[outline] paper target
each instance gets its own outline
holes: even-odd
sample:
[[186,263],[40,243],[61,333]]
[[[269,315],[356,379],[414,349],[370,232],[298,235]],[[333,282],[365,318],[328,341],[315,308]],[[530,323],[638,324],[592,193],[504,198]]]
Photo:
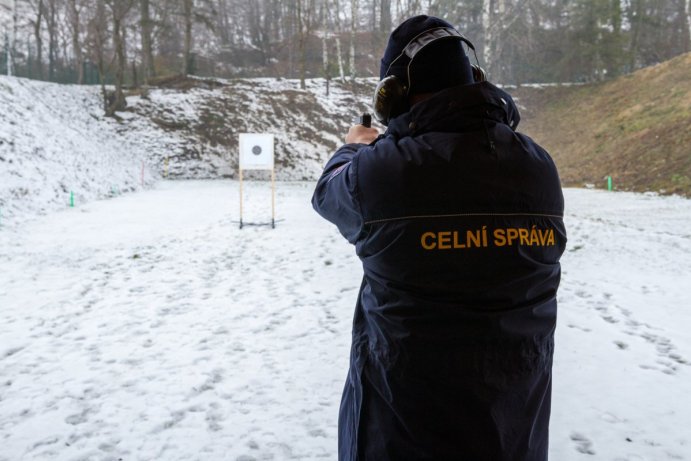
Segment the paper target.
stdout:
[[270,134],[244,133],[239,135],[239,148],[240,152],[239,163],[240,168],[244,170],[271,170],[274,166],[274,137]]

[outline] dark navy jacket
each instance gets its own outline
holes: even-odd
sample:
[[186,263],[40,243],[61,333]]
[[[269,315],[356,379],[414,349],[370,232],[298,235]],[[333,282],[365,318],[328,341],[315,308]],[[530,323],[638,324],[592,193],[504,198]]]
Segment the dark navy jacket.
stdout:
[[355,310],[350,368],[341,403],[339,422],[339,460],[381,460],[542,461],[547,459],[553,341],[556,318],[556,293],[560,278],[559,260],[567,241],[563,221],[563,198],[556,168],[548,153],[526,136],[514,131],[519,115],[509,95],[487,82],[446,89],[390,122],[387,132],[371,145],[345,144],[329,160],[313,194],[312,205],[322,216],[333,223],[355,248],[363,264],[364,275]]

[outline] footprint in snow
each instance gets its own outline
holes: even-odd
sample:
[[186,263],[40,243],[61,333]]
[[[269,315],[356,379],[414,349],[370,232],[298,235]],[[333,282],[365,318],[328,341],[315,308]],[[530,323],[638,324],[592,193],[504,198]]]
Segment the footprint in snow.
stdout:
[[592,447],[593,443],[587,437],[582,434],[577,432],[573,432],[570,436],[571,440],[576,443],[576,450],[581,453],[591,455],[595,455],[595,451]]
[[624,350],[628,349],[629,345],[622,341],[614,341],[614,343],[620,350]]
[[582,327],[578,325],[572,324],[567,324],[568,329],[569,328],[576,329],[580,330],[584,332],[589,332],[593,331],[591,329],[586,327]]

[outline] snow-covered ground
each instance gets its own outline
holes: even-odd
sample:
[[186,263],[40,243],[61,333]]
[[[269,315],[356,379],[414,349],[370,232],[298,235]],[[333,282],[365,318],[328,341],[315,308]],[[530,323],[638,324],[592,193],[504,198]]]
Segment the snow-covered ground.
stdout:
[[[136,460],[203,459],[310,459],[334,456],[338,397],[346,371],[349,318],[358,279],[358,264],[338,236],[309,210],[310,184],[281,184],[277,192],[277,228],[250,225],[238,229],[238,183],[224,182],[163,182],[154,190],[55,213],[21,228],[0,231],[0,459],[115,459]],[[271,216],[269,187],[266,183],[246,183],[244,223],[269,223]]]
[[[50,84],[0,76],[0,460],[237,460],[336,459],[336,424],[339,401],[347,366],[351,316],[362,272],[351,247],[310,209],[312,182],[280,182],[277,188],[277,229],[270,229],[271,192],[266,182],[246,182],[243,220],[250,224],[240,231],[238,182],[228,181],[156,181],[167,168],[177,177],[232,175],[236,153],[232,139],[241,131],[275,132],[279,179],[313,177],[340,138],[350,114],[366,104],[339,87],[326,98],[322,80],[309,81],[307,90],[297,90],[297,81],[260,79],[221,82],[223,88],[155,89],[145,98],[133,96],[120,121],[103,118],[98,88]],[[568,250],[564,256],[555,366],[551,451],[551,460],[691,460],[691,306],[686,292],[691,284],[691,199],[567,189]],[[66,208],[73,191],[76,207]]]
[[[352,248],[310,209],[312,182],[279,183],[277,189],[277,226],[238,226],[238,183],[231,181],[160,182],[151,190],[91,203],[0,228],[0,460],[335,460],[337,411],[347,364],[351,317],[361,273]],[[691,313],[687,291],[691,281],[691,201],[682,198],[583,190],[566,190],[569,245],[564,257],[555,366],[551,447],[551,460],[691,460],[691,383]],[[262,182],[248,182],[245,192],[244,222],[265,223],[270,220],[269,186]]]

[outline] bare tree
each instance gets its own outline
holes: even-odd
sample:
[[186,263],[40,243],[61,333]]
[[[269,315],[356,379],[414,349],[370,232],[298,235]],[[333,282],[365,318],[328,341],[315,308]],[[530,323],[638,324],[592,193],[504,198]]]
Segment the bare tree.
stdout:
[[184,76],[194,72],[194,65],[192,53],[192,40],[193,12],[194,5],[193,0],[182,0],[184,28],[183,60],[182,73]]
[[320,15],[322,30],[322,53],[323,75],[326,81],[326,96],[329,96],[329,88],[331,76],[330,73],[328,46],[328,38],[329,22],[328,20],[329,0],[323,0],[320,6]]
[[153,23],[150,10],[150,0],[140,0],[139,4],[140,16],[140,30],[142,54],[142,63],[144,83],[148,84],[150,78],[154,77],[156,75],[153,55],[153,36],[152,38]]
[[81,28],[81,12],[85,5],[77,0],[67,0],[69,24],[69,31],[71,38],[72,50],[74,63],[77,73],[77,84],[82,84],[84,80],[83,63],[83,58],[82,45],[80,40]]
[[13,75],[14,65],[14,57],[16,53],[17,22],[17,0],[13,0],[12,5],[12,17],[11,32],[7,49],[7,73],[9,76]]
[[298,49],[300,57],[300,86],[302,90],[306,88],[305,80],[306,72],[306,42],[312,30],[315,5],[314,0],[296,0],[296,9],[298,32]]
[[341,83],[345,83],[345,76],[341,43],[341,39],[342,29],[340,17],[340,0],[335,0],[334,4],[335,30],[336,58],[338,66],[339,71],[339,75]]
[[298,50],[300,58],[299,68],[300,70],[300,85],[301,89],[305,89],[305,43],[306,37],[304,16],[310,13],[303,13],[303,0],[296,0],[296,18],[298,30]]
[[261,64],[265,66],[270,63],[273,51],[272,49],[271,38],[274,27],[273,15],[275,14],[273,1],[269,0],[261,0],[263,1],[249,2],[247,6],[246,17],[246,22],[248,31],[252,44],[256,46],[261,55]]
[[676,39],[678,49],[677,52],[682,53],[688,52],[691,48],[691,26],[689,22],[688,10],[689,6],[689,0],[677,0],[677,16]]
[[184,34],[183,39],[183,54],[182,75],[194,74],[195,70],[195,59],[193,51],[193,41],[194,35],[193,30],[195,23],[202,23],[208,30],[213,30],[213,22],[211,17],[215,15],[215,8],[211,0],[203,0],[196,2],[193,0],[182,0],[182,13]]
[[217,9],[218,13],[216,17],[216,21],[218,33],[222,47],[225,48],[229,46],[231,42],[230,37],[230,20],[229,13],[228,0],[217,0]]
[[493,58],[492,49],[494,44],[494,40],[492,22],[494,18],[492,0],[483,0],[482,15],[482,24],[484,37],[483,38],[483,56],[485,67],[489,73],[493,63]]
[[86,49],[90,60],[96,64],[98,72],[103,102],[103,110],[107,114],[109,104],[105,85],[106,75],[109,66],[106,62],[106,45],[108,38],[108,24],[106,10],[104,0],[96,0],[95,7],[92,12],[92,14],[87,23]]
[[381,0],[380,28],[380,40],[386,40],[390,32],[392,27],[391,8],[391,0]]
[[351,82],[355,82],[356,75],[355,50],[355,43],[358,24],[358,18],[357,14],[358,10],[358,0],[351,0],[351,19],[350,42],[350,49],[349,58],[350,72]]
[[43,50],[42,29],[42,25],[45,8],[44,5],[43,0],[38,0],[34,5],[35,11],[35,17],[31,20],[34,36],[36,43],[36,50],[37,54],[36,59],[36,73],[39,79],[43,79],[43,70],[42,61],[43,59],[42,54]]
[[110,100],[105,114],[112,117],[116,111],[126,108],[126,101],[123,90],[125,71],[127,65],[125,51],[125,32],[124,30],[126,17],[133,5],[134,0],[105,0],[106,5],[108,6],[111,12],[112,28],[112,36],[115,59],[115,91],[113,96]]
[[644,9],[643,0],[631,0],[628,10],[628,20],[630,24],[629,45],[629,68],[634,69],[636,66],[636,60],[638,56],[639,40],[641,35],[642,25],[644,18]]
[[57,61],[58,59],[58,28],[57,13],[58,15],[57,6],[57,0],[47,0],[48,14],[48,33],[49,41],[48,60],[49,58],[48,76],[49,80],[54,80]]

